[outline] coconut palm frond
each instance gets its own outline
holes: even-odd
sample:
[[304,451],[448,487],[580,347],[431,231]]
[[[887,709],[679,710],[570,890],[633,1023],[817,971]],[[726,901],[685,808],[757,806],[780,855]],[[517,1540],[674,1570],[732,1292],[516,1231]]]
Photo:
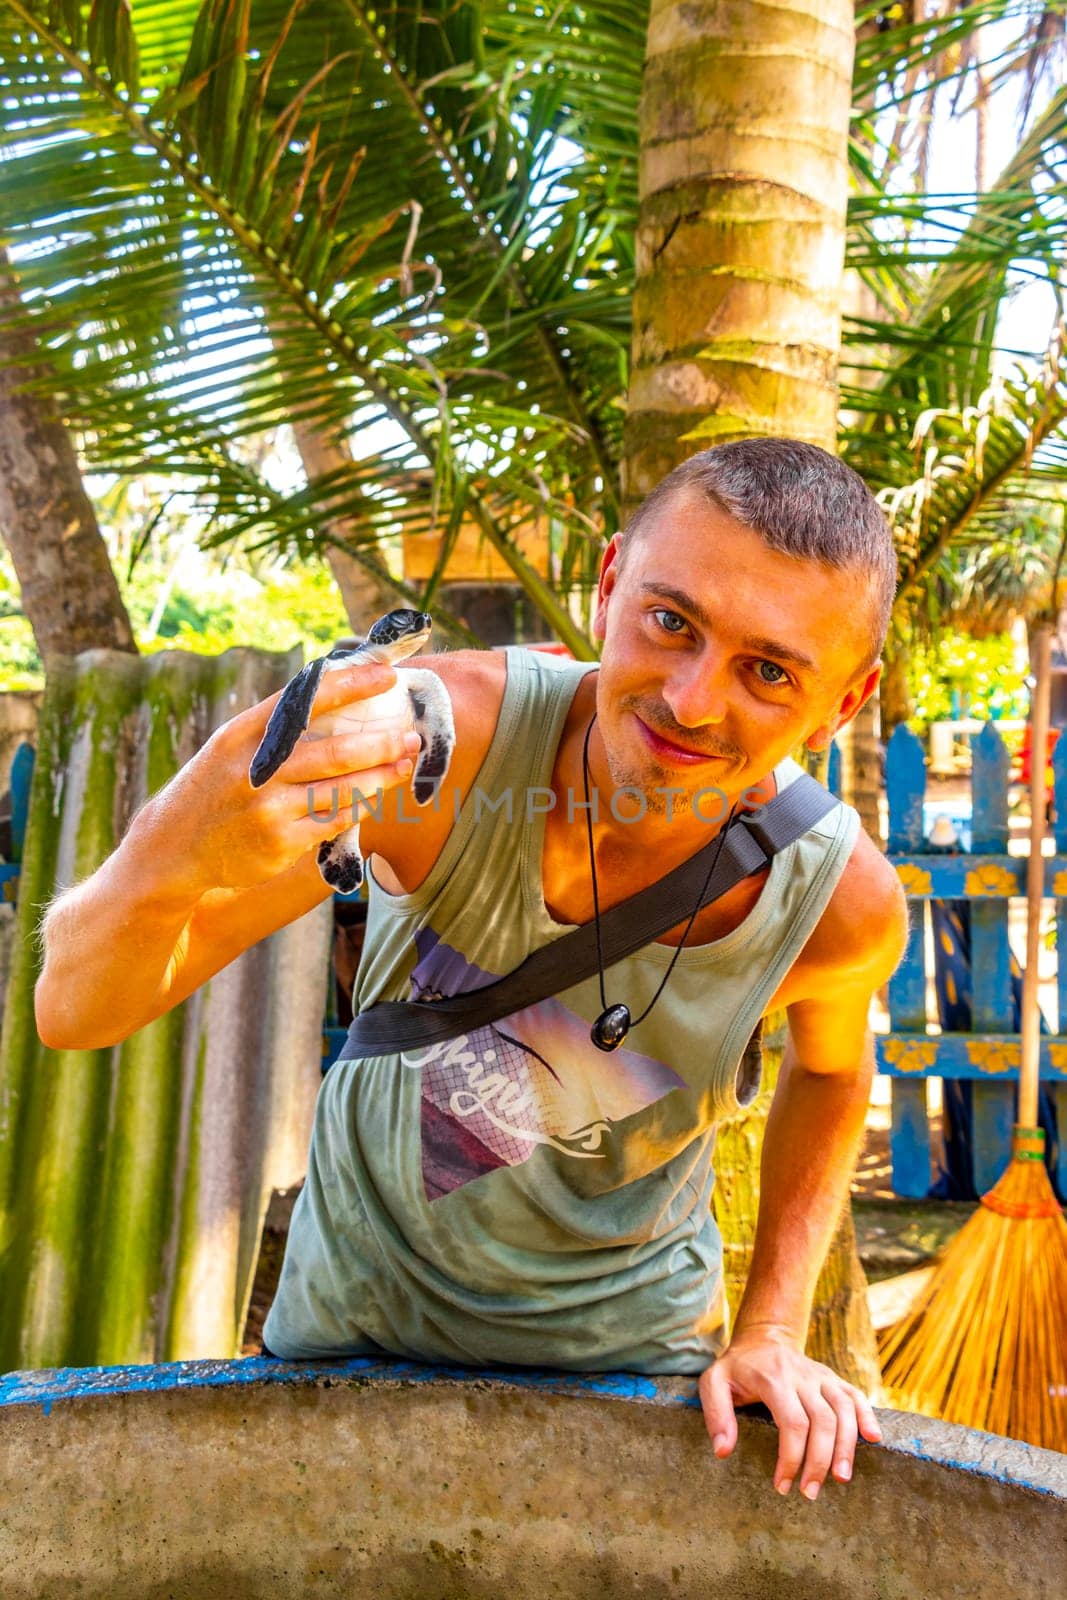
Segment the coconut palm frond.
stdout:
[[[409,529],[452,537],[462,517],[472,518],[573,649],[591,650],[561,601],[522,558],[516,531],[538,518],[550,525],[556,587],[588,590],[604,539],[617,525],[637,207],[638,111],[648,0],[612,0],[593,14],[573,0],[548,10],[533,0],[376,6],[345,0],[153,0],[93,0],[91,30],[77,0],[8,0],[0,16],[0,202],[22,289],[22,316],[48,360],[35,382],[54,396],[84,442],[89,467],[120,472],[163,469],[202,482],[215,513],[212,536],[308,549],[339,523],[369,550]],[[887,195],[860,116],[851,152],[861,188],[850,209],[849,260],[874,292],[875,312],[848,325],[845,449],[874,485],[896,490],[916,480],[912,437],[924,414],[935,412],[952,455],[950,415],[981,405],[990,384],[997,314],[1019,271],[1052,272],[1063,247],[1062,170],[1067,91],[1058,92],[990,194],[979,198]],[[915,104],[933,81],[961,84],[974,63],[973,29],[1008,12],[1009,0],[960,7],[867,9],[857,57],[857,104]],[[264,431],[292,421],[348,440],[352,466],[285,496],[264,485],[246,447]],[[909,562],[941,547],[944,524],[931,489]],[[994,414],[984,449],[992,461],[1004,430],[1023,425]]]
[[949,613],[949,623],[980,637],[1005,632],[1016,618],[1028,619],[1047,606],[1051,597],[1052,575],[1060,543],[1063,502],[1051,505],[1021,503],[1011,507],[1010,513],[989,527],[987,540],[974,550],[959,570]]
[[[864,1],[858,7],[854,84],[856,103],[896,112],[891,130],[882,140],[871,141],[878,186],[884,188],[900,167],[910,167],[917,189],[923,190],[935,109],[947,99],[952,118],[972,112],[975,99],[1013,75],[1024,80],[1021,127],[1029,121],[1035,83],[1050,75],[1062,29],[1062,5],[1056,0],[1048,6],[1017,0],[978,0],[972,4],[956,4],[951,0],[929,0],[925,3],[885,6],[884,0]],[[1009,18],[1018,25],[1019,33],[1010,35],[989,25]]]
[[[869,195],[856,198],[850,210],[849,262],[867,274],[875,273],[886,256],[892,258],[894,271],[926,269],[926,285],[903,317],[851,322],[846,328],[844,400],[849,409],[866,413],[865,431],[875,436],[888,416],[910,406],[914,416],[930,405],[961,409],[974,403],[990,382],[997,318],[1012,281],[1026,275],[1057,277],[1067,232],[1063,198],[1067,192],[1067,89],[1060,89],[1037,120],[988,195],[938,197]],[[864,466],[880,484],[894,481],[878,474],[876,437],[863,448]],[[923,220],[923,237],[907,241],[902,225],[911,218]],[[864,371],[867,381],[852,387],[848,368]]]
[[908,474],[902,450],[896,463],[897,485],[883,489],[879,497],[892,522],[900,556],[900,596],[905,598],[936,571],[946,552],[966,538],[985,543],[1017,503],[1059,502],[1067,491],[1067,443],[1059,432],[1067,415],[1067,365],[1062,330],[1049,351],[1043,370],[994,383],[976,405],[959,414],[932,408],[919,417],[907,445],[913,466]]
[[[0,132],[6,158],[0,172],[27,318],[52,357],[42,380],[93,446],[92,466],[121,470],[133,456],[212,464],[230,441],[291,418],[330,431],[358,412],[390,429],[405,469],[424,468],[406,480],[446,522],[457,495],[572,644],[589,653],[551,592],[534,584],[474,480],[488,478],[498,501],[556,513],[569,567],[590,566],[589,514],[613,526],[628,341],[627,249],[614,241],[622,167],[584,140],[573,162],[589,180],[581,197],[549,163],[565,131],[579,132],[559,74],[521,79],[490,30],[472,24],[471,8],[366,13],[348,0],[320,7],[226,0],[138,8],[136,51],[122,4],[99,0],[108,25],[91,60],[62,8],[11,0],[0,41],[13,107]],[[604,87],[603,126],[622,114]],[[374,506],[357,514],[369,535],[378,520]],[[637,88],[615,73],[616,97]]]
[[1029,119],[1038,87],[1043,82],[1051,83],[1053,90],[1062,79],[1065,48],[1067,44],[1067,16],[1061,4],[1043,5],[1023,17],[1019,39],[1006,52],[993,83],[1010,75],[1021,76],[1023,85],[1019,116],[1023,125]]
[[[883,255],[893,260],[895,301],[883,293],[884,316],[846,320],[842,392],[842,450],[888,505],[900,549],[902,602],[915,604],[922,588],[921,608],[940,614],[948,601],[936,588],[943,558],[954,542],[989,531],[1010,494],[1056,493],[1067,478],[1067,448],[1063,442],[1064,374],[1061,338],[1054,338],[1043,373],[1020,371],[1012,380],[993,381],[997,321],[1015,283],[1027,273],[1057,279],[1065,232],[1067,92],[1061,90],[1044,110],[989,195],[945,197],[942,212],[925,201],[869,196],[854,202],[849,256],[871,280]],[[927,235],[906,240],[906,221],[928,216]],[[942,253],[933,267],[921,259],[931,244]],[[921,287],[907,303],[906,273]]]

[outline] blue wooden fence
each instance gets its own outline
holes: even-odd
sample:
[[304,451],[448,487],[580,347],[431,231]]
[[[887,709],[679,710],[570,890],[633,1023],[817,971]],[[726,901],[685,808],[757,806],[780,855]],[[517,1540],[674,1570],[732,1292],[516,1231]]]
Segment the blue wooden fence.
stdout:
[[17,887],[24,841],[31,783],[34,763],[34,748],[27,742],[23,742],[17,748],[11,767],[10,782],[12,797],[11,835],[12,845],[10,861],[0,859],[0,899],[13,903],[17,897]]
[[[908,896],[913,925],[905,958],[889,984],[890,1033],[876,1038],[878,1070],[892,1079],[891,1154],[894,1192],[905,1197],[923,1197],[930,1187],[931,1145],[926,1103],[926,1079],[932,1076],[973,1080],[974,1180],[979,1194],[991,1187],[1009,1159],[1021,1041],[1014,1028],[1008,924],[1009,898],[1025,895],[1027,859],[1008,854],[1009,755],[993,723],[987,725],[972,744],[972,811],[970,849],[957,855],[932,854],[925,836],[926,769],[920,742],[906,726],[895,730],[887,751],[888,853]],[[971,907],[972,1033],[927,1033],[926,906],[931,899],[967,900]],[[1045,893],[1056,902],[1056,927],[1064,927],[1067,914],[1067,739],[1059,740],[1053,758],[1056,800],[1055,855],[1045,859]],[[1041,1075],[1054,1096],[1061,1135],[1059,1177],[1062,1188],[1067,1176],[1067,1035],[1060,1030],[1041,1039]],[[1067,963],[1058,963],[1058,1030],[1067,1022]]]

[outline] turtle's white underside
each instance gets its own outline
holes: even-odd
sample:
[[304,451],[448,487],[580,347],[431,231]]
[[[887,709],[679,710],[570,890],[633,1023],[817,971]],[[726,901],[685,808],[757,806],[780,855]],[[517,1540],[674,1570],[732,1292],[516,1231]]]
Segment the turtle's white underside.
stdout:
[[[419,733],[423,743],[411,782],[417,803],[428,805],[448,770],[455,739],[451,702],[440,678],[427,669],[413,668],[404,670],[393,687],[381,695],[311,720],[308,730],[309,737],[327,737],[333,734],[351,734],[402,721]],[[358,823],[319,847],[318,864],[325,880],[341,892],[350,892],[359,887],[364,874]],[[366,798],[375,806],[375,796],[369,793]]]
[[[314,717],[314,701],[323,673],[352,665],[356,660],[397,662],[418,647],[426,634],[417,635],[337,653],[308,664],[282,691],[248,772],[254,788],[264,784],[280,768],[303,735],[313,740],[405,724],[419,733],[422,743],[411,782],[416,802],[422,806],[432,801],[448,769],[456,737],[451,702],[441,678],[426,668],[409,668],[400,673],[396,684],[384,693]],[[323,840],[318,849],[317,862],[324,880],[338,891],[348,893],[359,887],[364,875],[358,823],[332,838]],[[336,818],[336,808],[322,813],[324,825]],[[392,613],[389,620],[414,614]],[[377,808],[374,792],[365,796]]]

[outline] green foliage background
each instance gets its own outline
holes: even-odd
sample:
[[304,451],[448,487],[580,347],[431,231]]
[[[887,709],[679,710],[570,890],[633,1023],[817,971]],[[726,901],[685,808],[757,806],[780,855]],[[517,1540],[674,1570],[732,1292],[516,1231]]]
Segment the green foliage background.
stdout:
[[[312,565],[295,558],[269,565],[261,563],[256,574],[231,562],[224,567],[216,561],[198,583],[172,586],[155,633],[149,628],[171,562],[146,557],[128,577],[121,563],[115,563],[116,576],[142,653],[178,648],[200,654],[214,654],[240,644],[285,652],[300,642],[308,660],[351,632],[334,578],[325,563]],[[44,673],[28,619],[22,613],[18,586],[8,553],[0,546],[0,690],[44,688]]]
[[921,734],[931,721],[969,717],[982,721],[992,718],[1026,719],[1029,703],[1024,671],[1017,667],[1013,642],[1009,634],[1000,634],[977,640],[954,630],[946,630],[933,645],[915,647],[909,658],[909,677],[915,711],[908,724]]

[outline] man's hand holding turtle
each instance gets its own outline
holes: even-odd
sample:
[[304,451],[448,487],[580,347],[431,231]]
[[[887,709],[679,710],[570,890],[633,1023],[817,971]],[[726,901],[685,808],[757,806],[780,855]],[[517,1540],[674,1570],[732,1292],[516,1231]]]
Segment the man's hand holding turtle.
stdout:
[[361,662],[324,674],[315,696],[315,717],[276,772],[258,788],[249,783],[249,768],[283,690],[232,718],[218,729],[156,801],[167,806],[175,835],[175,860],[188,860],[201,888],[252,888],[280,875],[311,850],[351,829],[365,807],[359,797],[374,805],[376,793],[409,781],[421,743],[404,712],[360,726],[355,716],[340,730],[319,738],[314,722],[383,693],[397,682],[397,670],[387,663]]

